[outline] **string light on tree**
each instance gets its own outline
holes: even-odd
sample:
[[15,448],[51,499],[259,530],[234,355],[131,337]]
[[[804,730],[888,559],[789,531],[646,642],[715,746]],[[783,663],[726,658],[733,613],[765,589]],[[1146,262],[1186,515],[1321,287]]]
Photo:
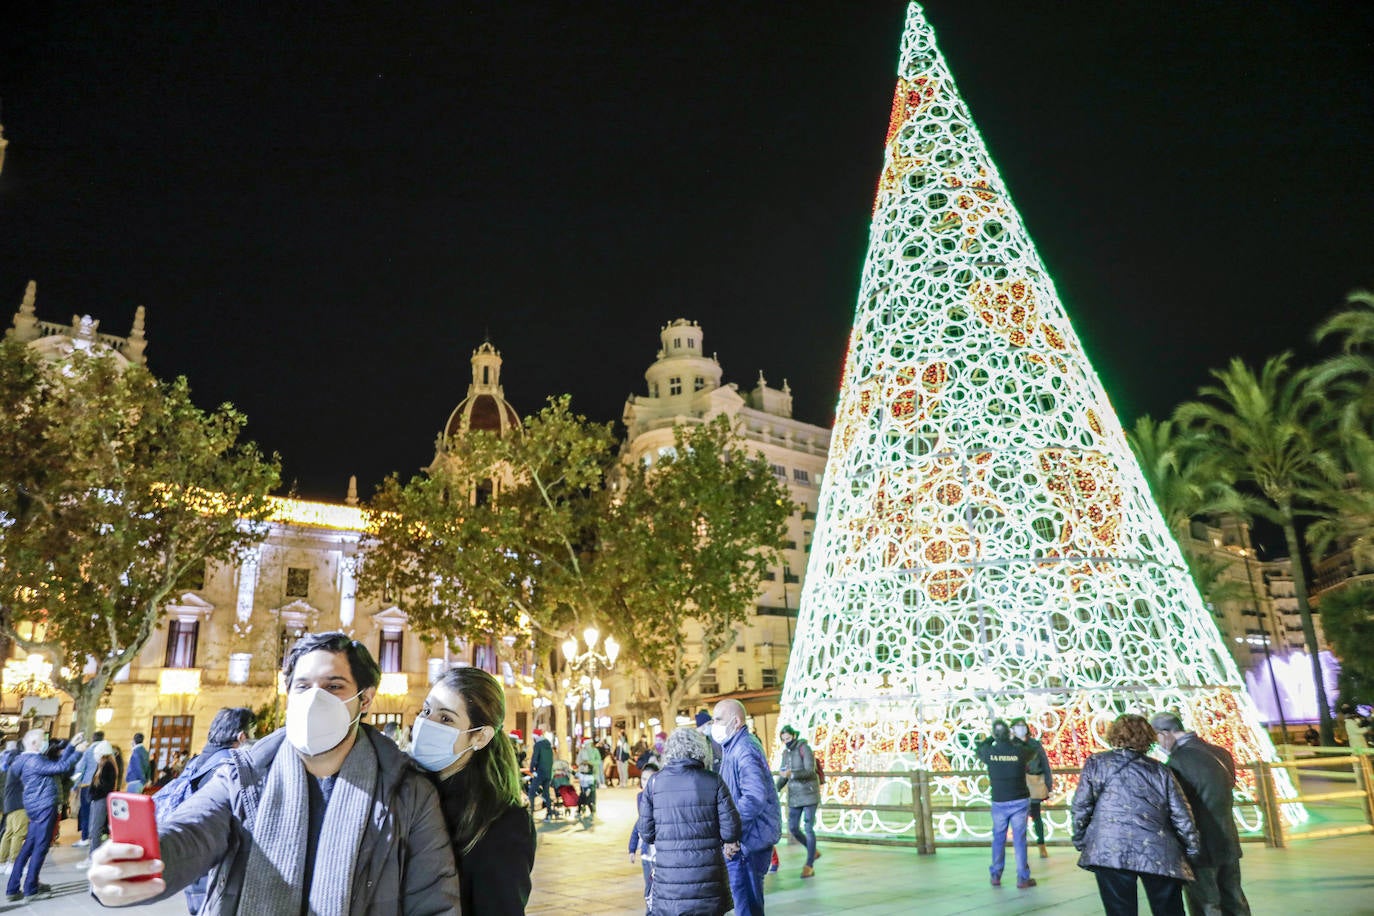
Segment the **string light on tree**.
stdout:
[[[910,5],[882,171],[793,651],[782,700],[781,720],[798,723],[836,777],[826,781],[827,801],[865,805],[910,805],[908,778],[846,778],[842,771],[934,771],[935,805],[987,802],[987,781],[938,774],[979,768],[972,746],[994,715],[1027,717],[1039,733],[1053,764],[1073,768],[1105,746],[1105,727],[1119,712],[1177,708],[1201,735],[1231,749],[1239,761],[1278,759],[1242,682],[1146,487],[1120,426],[917,5]],[[855,809],[822,811],[819,827],[829,834],[894,835],[912,831],[911,815]],[[987,836],[986,818],[955,811],[936,814],[936,833],[945,838]],[[1056,779],[1055,802],[1073,793],[1075,779]],[[1055,815],[1050,829],[1065,830],[1066,814]],[[1289,818],[1305,816],[1299,805],[1288,805]],[[1284,780],[1279,796],[1295,794]]]

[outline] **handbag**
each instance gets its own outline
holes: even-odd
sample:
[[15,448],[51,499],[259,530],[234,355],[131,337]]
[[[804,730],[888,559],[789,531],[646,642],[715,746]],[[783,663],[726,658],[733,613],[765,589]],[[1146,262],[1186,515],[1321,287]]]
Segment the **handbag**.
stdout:
[[1026,774],[1026,780],[1030,799],[1034,801],[1041,801],[1048,798],[1049,792],[1045,777],[1039,774]]

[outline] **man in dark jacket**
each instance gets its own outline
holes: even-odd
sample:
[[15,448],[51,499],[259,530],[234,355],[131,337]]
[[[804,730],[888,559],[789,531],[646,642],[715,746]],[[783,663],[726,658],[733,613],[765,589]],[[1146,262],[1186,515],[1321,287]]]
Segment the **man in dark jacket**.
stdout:
[[780,730],[780,737],[784,745],[777,788],[781,791],[786,786],[789,815],[788,826],[791,836],[807,849],[807,858],[801,873],[802,878],[812,877],[814,873],[814,862],[820,855],[816,848],[814,828],[820,792],[814,754],[805,739],[800,738],[795,728],[789,724]]
[[141,793],[145,784],[151,779],[151,763],[147,749],[143,744],[145,737],[143,733],[136,733],[133,737],[134,746],[129,758],[126,775],[126,791],[130,793]]
[[60,802],[58,784],[52,777],[72,772],[86,746],[79,733],[73,743],[59,742],[61,750],[57,760],[51,760],[46,755],[48,740],[42,729],[33,729],[25,734],[23,741],[24,750],[9,768],[10,778],[18,777],[23,783],[24,809],[28,812],[29,824],[26,836],[10,873],[7,889],[7,900],[14,902],[50,893],[51,887],[40,883],[38,879],[52,841]]
[[1240,860],[1242,851],[1233,811],[1236,771],[1233,756],[1223,748],[1210,744],[1186,729],[1176,713],[1157,713],[1151,720],[1159,744],[1169,755],[1167,765],[1176,775],[1191,808],[1201,839],[1201,853],[1193,862],[1194,882],[1185,886],[1185,897],[1192,916],[1249,916],[1251,911],[1241,886]]
[[[1018,717],[1011,720],[1010,725],[1014,742],[1025,745],[1034,754],[1027,768],[1027,776],[1036,776],[1042,780],[1046,794],[1053,790],[1053,775],[1044,745],[1031,734],[1026,718]],[[1035,831],[1036,840],[1041,858],[1047,858],[1048,854],[1045,842],[1045,830],[1040,800],[1033,791],[1030,798],[1029,817]]]
[[1024,889],[1035,886],[1036,882],[1030,875],[1026,841],[1027,820],[1030,803],[1025,770],[1033,755],[1026,745],[1013,742],[1010,728],[1004,720],[993,721],[991,736],[984,739],[977,745],[977,755],[988,768],[993,826],[991,848],[990,884],[999,887],[1005,863],[1006,828],[1011,827],[1017,867],[1017,886]]
[[542,730],[534,729],[534,743],[531,751],[529,788],[530,810],[532,816],[535,809],[535,796],[539,795],[543,799],[546,821],[552,820],[552,803],[550,793],[553,763],[552,743]]
[[28,819],[23,803],[23,782],[20,774],[11,772],[14,763],[23,751],[18,742],[11,740],[0,758],[0,766],[6,774],[3,802],[4,812],[4,829],[0,836],[0,862],[6,874],[10,869],[10,865],[17,856],[26,835]]
[[154,862],[142,860],[140,846],[110,842],[95,851],[89,875],[92,893],[107,906],[169,898],[213,868],[203,915],[251,913],[257,916],[294,916],[302,912],[348,916],[383,913],[401,916],[447,916],[461,911],[460,891],[451,843],[434,787],[393,743],[360,721],[374,700],[381,671],[365,647],[341,632],[305,635],[292,647],[283,667],[288,696],[285,727],[239,752],[159,827],[162,878],[134,880],[155,872]]
[[745,726],[746,713],[739,701],[728,699],[719,702],[714,708],[712,736],[723,748],[719,774],[726,786],[738,812],[741,825],[741,848],[737,854],[727,859],[730,887],[738,916],[761,916],[764,912],[763,885],[774,847],[781,835],[780,803],[769,765],[761,747]]
[[[184,780],[193,794],[213,777],[219,767],[232,762],[232,751],[253,738],[254,716],[252,710],[245,707],[227,707],[219,710],[210,724],[207,742],[199,755],[186,765],[181,774],[164,788],[170,793],[175,792],[177,780]],[[209,884],[208,875],[203,875],[185,889],[184,894],[189,914],[196,915],[203,908]]]

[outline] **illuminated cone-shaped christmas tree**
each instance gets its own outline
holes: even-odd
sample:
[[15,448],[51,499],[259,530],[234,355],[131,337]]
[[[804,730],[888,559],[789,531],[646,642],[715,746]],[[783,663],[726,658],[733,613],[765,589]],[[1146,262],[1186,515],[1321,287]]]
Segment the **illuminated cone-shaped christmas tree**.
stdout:
[[[836,777],[827,780],[827,800],[867,806],[910,804],[907,778],[846,778],[842,771],[932,770],[937,804],[986,800],[986,780],[939,775],[940,771],[981,769],[972,748],[993,715],[1028,718],[1057,766],[1074,767],[1105,746],[1104,728],[1118,713],[1176,709],[1204,737],[1231,748],[1239,762],[1277,758],[1241,680],[1151,497],[1116,417],[962,100],[920,9],[909,11],[886,151],[795,642],[783,697],[782,721],[798,724]],[[910,832],[910,814],[823,811],[825,832],[867,835]],[[938,835],[987,835],[987,818],[950,812],[936,817]],[[1073,792],[1074,778],[1057,780],[1055,802]],[[1068,824],[1062,814],[1050,817],[1052,831]]]

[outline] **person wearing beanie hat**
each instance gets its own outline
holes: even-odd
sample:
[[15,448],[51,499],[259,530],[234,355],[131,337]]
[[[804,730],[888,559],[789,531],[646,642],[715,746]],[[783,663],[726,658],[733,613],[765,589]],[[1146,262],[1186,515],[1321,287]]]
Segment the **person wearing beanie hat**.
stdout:
[[697,713],[694,720],[698,731],[706,738],[708,747],[707,756],[704,765],[708,772],[719,772],[719,763],[722,757],[722,747],[715,740],[711,733],[712,715],[704,709]]

